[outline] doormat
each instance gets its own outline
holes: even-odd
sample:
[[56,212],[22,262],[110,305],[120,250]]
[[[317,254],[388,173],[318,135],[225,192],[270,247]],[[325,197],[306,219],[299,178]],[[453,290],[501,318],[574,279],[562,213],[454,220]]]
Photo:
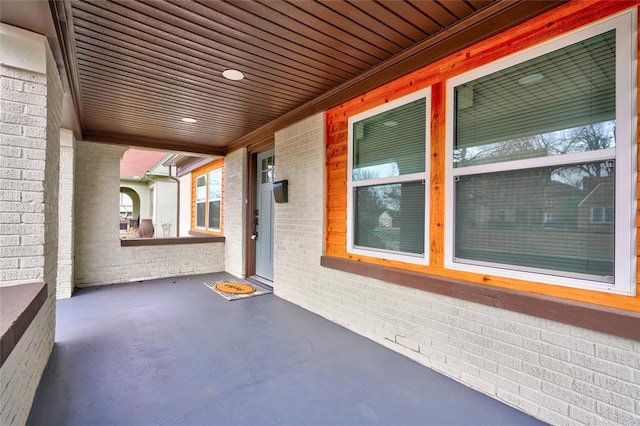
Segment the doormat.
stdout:
[[272,293],[272,290],[264,286],[262,286],[254,282],[250,282],[242,280],[225,280],[221,281],[204,282],[204,284],[211,289],[226,299],[231,301],[266,294]]

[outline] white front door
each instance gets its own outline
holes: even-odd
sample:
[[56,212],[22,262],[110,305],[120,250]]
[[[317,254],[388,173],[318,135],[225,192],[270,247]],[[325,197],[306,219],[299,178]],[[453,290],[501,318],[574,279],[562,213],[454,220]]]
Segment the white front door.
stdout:
[[274,204],[272,192],[272,188],[275,175],[275,154],[273,149],[261,153],[257,155],[257,168],[256,221],[256,275],[272,281],[273,279],[273,208]]

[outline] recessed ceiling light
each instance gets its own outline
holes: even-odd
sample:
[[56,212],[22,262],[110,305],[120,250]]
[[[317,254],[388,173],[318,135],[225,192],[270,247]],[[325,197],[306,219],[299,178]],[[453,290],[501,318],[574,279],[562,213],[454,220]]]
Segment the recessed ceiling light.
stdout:
[[188,123],[196,123],[197,121],[196,119],[190,118],[182,118],[181,121]]
[[383,122],[383,125],[387,127],[394,127],[398,125],[398,122],[393,120],[391,120]]
[[535,83],[543,79],[544,77],[542,74],[538,73],[534,73],[523,76],[518,81],[519,84],[524,85]]
[[241,72],[237,70],[231,69],[230,69],[223,71],[222,75],[226,78],[226,79],[238,81],[236,80],[241,80],[244,78],[244,74]]

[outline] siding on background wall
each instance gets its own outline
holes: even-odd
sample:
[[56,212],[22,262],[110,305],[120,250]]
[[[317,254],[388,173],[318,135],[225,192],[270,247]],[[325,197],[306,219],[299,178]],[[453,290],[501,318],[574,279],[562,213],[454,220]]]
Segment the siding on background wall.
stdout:
[[[487,275],[452,270],[444,268],[444,250],[445,194],[444,190],[446,149],[445,136],[446,81],[453,77],[588,24],[639,4],[639,1],[583,1],[569,3],[483,42],[468,48],[386,85],[366,93],[327,112],[327,180],[326,255],[348,259],[371,264],[382,265],[475,283],[513,289],[640,312],[640,291],[633,297],[579,289],[562,287]],[[348,118],[352,116],[426,87],[432,87],[430,186],[430,265],[424,266],[351,254],[346,252],[347,190]]]

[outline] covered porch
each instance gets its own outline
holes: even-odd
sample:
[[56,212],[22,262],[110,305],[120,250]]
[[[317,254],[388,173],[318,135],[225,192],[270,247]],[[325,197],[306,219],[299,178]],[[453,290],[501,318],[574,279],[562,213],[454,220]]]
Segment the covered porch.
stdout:
[[58,301],[56,344],[35,397],[28,424],[35,425],[62,424],[66,425],[109,424],[149,425],[172,424],[332,424],[451,424],[532,425],[540,422],[498,401],[460,384],[401,355],[271,294],[241,300],[227,301],[202,283],[211,281],[232,279],[231,274],[219,273],[153,280],[138,283],[82,289],[73,298]]

